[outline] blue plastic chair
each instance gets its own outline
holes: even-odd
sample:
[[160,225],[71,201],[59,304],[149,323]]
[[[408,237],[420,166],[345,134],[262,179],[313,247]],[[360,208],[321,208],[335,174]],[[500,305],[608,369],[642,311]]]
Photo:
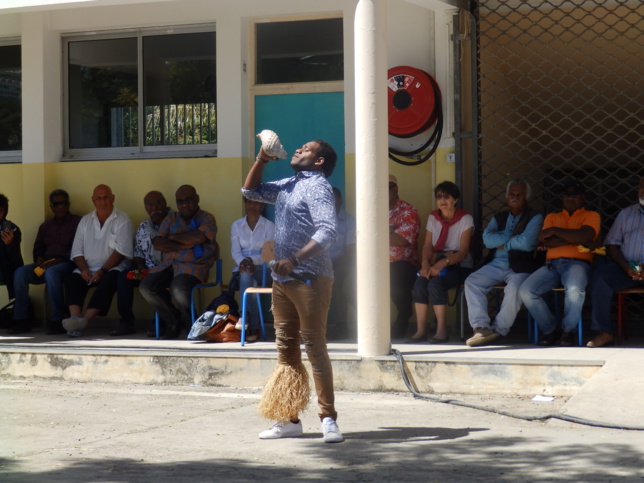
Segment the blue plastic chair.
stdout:
[[[532,332],[534,335],[533,341],[536,346],[539,342],[539,330],[538,325],[535,319],[531,315],[528,310],[528,316],[529,326],[533,328]],[[558,294],[560,292],[565,292],[565,289],[562,287],[559,287],[552,289],[551,293],[552,293],[554,298],[555,316],[557,320],[560,320],[560,316]],[[578,322],[577,332],[578,336],[578,345],[582,347],[582,342],[583,338],[582,333],[582,322],[583,322],[581,314],[580,315]]]
[[267,287],[267,265],[264,261],[262,268],[262,287],[249,287],[244,293],[242,297],[242,305],[240,321],[241,323],[241,346],[245,346],[246,329],[247,299],[249,295],[255,295],[259,310],[260,324],[262,338],[265,342],[267,339],[263,311],[261,305],[261,295],[272,295],[272,287]]

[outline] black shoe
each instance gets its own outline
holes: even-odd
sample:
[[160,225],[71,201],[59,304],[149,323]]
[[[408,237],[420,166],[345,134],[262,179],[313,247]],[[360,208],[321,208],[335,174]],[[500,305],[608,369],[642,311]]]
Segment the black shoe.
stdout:
[[67,330],[63,328],[62,323],[62,321],[51,321],[47,323],[46,328],[46,335],[57,335],[66,334]]
[[137,332],[136,331],[134,327],[129,325],[121,324],[118,328],[110,332],[111,337],[112,336],[121,336],[134,334]]
[[563,331],[557,343],[560,347],[572,347],[577,345],[577,339],[578,339],[576,331]]
[[14,320],[8,331],[9,334],[16,334],[27,333],[31,332],[31,324],[26,320]]
[[427,336],[422,336],[424,337],[413,338],[415,337],[409,337],[405,339],[405,343],[408,344],[424,343],[428,343],[427,338]]
[[539,342],[539,346],[552,346],[559,341],[562,333],[561,329],[557,328],[552,333],[548,334],[542,336]]

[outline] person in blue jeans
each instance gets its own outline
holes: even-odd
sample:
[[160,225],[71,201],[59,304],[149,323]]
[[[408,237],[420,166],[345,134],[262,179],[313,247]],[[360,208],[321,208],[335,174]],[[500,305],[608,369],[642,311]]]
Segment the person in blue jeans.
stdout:
[[588,347],[600,347],[612,344],[613,338],[611,331],[611,323],[610,312],[614,292],[635,287],[644,287],[644,176],[639,182],[637,189],[638,203],[624,209],[619,213],[604,241],[609,256],[613,261],[596,270],[592,279],[592,304],[591,329],[597,333],[587,344]]
[[[530,208],[528,204],[531,194],[531,188],[525,180],[516,179],[509,182],[506,189],[506,196],[509,209],[496,214],[485,229],[483,235],[484,246],[490,250],[483,266],[466,278],[464,291],[467,301],[470,324],[474,330],[474,335],[465,342],[470,347],[487,345],[497,340],[508,333],[521,306],[521,302],[518,292],[521,285],[530,274],[538,268],[538,263],[534,257],[534,251],[538,243],[538,237],[543,221],[543,216]],[[503,302],[494,322],[489,321],[487,293],[496,285],[505,283]]]
[[[599,213],[584,208],[586,190],[582,183],[572,178],[564,182],[562,194],[564,209],[560,212],[548,214],[544,220],[543,229],[539,235],[539,240],[547,250],[546,257],[546,265],[540,268],[526,279],[521,286],[519,292],[522,301],[536,322],[543,335],[539,341],[540,346],[574,346],[577,339],[577,326],[585,299],[587,285],[590,279],[593,257],[592,252],[579,252],[578,245],[590,246],[599,236],[601,221]],[[562,285],[565,291],[562,329],[558,329],[558,323],[543,296],[551,290]]]
[[13,316],[14,320],[8,333],[14,334],[30,332],[32,322],[29,318],[29,284],[37,285],[45,283],[47,292],[51,306],[51,315],[46,324],[46,333],[50,335],[67,333],[62,326],[62,321],[67,315],[67,307],[65,303],[63,288],[63,281],[66,276],[72,273],[76,267],[70,258],[71,249],[77,227],[80,221],[81,217],[70,212],[70,202],[68,193],[61,189],[56,189],[49,194],[49,205],[54,216],[40,225],[34,244],[33,253],[34,263],[25,265],[17,269],[14,274],[15,303]]
[[[266,242],[274,241],[275,227],[273,222],[262,216],[265,204],[260,202],[244,199],[246,216],[233,222],[231,229],[231,253],[236,265],[233,271],[233,275],[229,284],[229,289],[231,293],[239,287],[240,303],[247,288],[262,285],[262,248]],[[259,331],[259,308],[255,297],[248,297],[247,304],[249,317],[247,341],[253,341],[257,339]],[[267,272],[267,284],[271,279]]]

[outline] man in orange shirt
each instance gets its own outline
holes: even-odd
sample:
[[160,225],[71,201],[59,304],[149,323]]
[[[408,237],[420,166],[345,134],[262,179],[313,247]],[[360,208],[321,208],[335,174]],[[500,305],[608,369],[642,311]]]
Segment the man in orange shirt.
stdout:
[[[546,215],[539,239],[547,249],[546,264],[527,278],[520,287],[519,294],[524,304],[536,321],[543,335],[538,344],[545,346],[557,345],[570,346],[575,345],[577,325],[585,298],[585,291],[591,272],[592,252],[581,253],[576,245],[588,245],[599,236],[600,228],[600,215],[596,212],[587,210],[583,207],[585,199],[585,189],[581,182],[574,180],[567,180],[563,186],[563,211]],[[551,290],[562,285],[565,289],[564,314],[562,321],[562,330],[557,327],[557,321],[542,296]]]

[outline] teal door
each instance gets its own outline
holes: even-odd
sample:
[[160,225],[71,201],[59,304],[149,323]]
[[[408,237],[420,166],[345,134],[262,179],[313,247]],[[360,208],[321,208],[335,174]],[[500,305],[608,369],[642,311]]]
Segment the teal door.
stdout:
[[[263,181],[272,181],[292,176],[294,172],[289,164],[294,151],[307,142],[319,138],[329,142],[335,149],[338,155],[337,164],[329,182],[344,193],[345,174],[344,103],[343,92],[331,92],[329,93],[318,93],[263,95],[255,97],[255,135],[265,129],[275,130],[288,154],[287,159],[269,163],[264,171]],[[274,219],[273,206],[267,208],[267,217]],[[260,149],[260,140],[256,138],[255,153]]]

